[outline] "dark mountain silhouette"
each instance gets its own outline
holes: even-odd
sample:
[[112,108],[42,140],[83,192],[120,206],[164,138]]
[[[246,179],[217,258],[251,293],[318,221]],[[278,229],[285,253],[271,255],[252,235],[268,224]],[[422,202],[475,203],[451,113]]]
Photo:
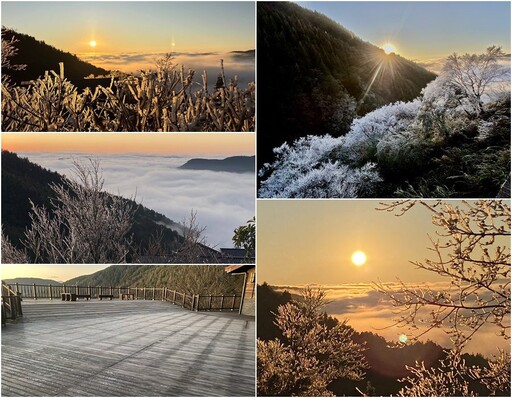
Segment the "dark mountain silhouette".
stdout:
[[[346,133],[354,116],[362,115],[383,105],[400,100],[407,101],[417,97],[428,82],[434,79],[435,75],[418,65],[395,54],[386,55],[382,49],[362,40],[339,24],[322,14],[311,11],[289,2],[259,2],[257,6],[258,29],[257,34],[258,58],[258,168],[272,160],[272,148],[309,134],[338,136]],[[375,80],[369,88],[375,73]]]
[[[431,341],[423,342],[417,342],[413,344],[399,347],[394,346],[377,334],[366,332],[355,332],[352,340],[365,346],[365,358],[370,367],[366,372],[364,379],[358,382],[347,379],[337,379],[328,388],[337,396],[361,396],[356,387],[370,396],[396,396],[398,391],[406,385],[397,380],[411,374],[406,370],[406,365],[413,366],[417,360],[419,363],[424,362],[426,367],[438,366],[440,360],[447,358],[443,347]],[[276,338],[282,341],[286,342],[279,329],[274,323],[278,306],[297,298],[293,296],[287,291],[279,292],[266,283],[257,286],[257,305],[258,317],[257,338],[265,340],[271,340]],[[469,366],[475,365],[487,366],[487,360],[481,355],[464,354],[464,359]],[[488,396],[489,392],[478,382],[471,382],[471,389],[483,396]],[[324,313],[323,323],[329,327],[336,325],[340,321]]]
[[221,160],[219,159],[205,159],[199,158],[191,159],[178,168],[185,169],[201,170],[220,171],[242,173],[250,172],[254,173],[255,169],[255,156],[233,156]]
[[85,275],[74,278],[66,282],[66,284],[84,286],[144,287],[165,287],[190,294],[240,294],[243,286],[243,275],[231,275],[226,273],[223,265],[130,265],[120,264],[114,265],[90,275]]
[[5,279],[1,280],[7,284],[11,284],[13,285],[17,283],[20,284],[26,284],[47,285],[59,285],[63,283],[50,279],[39,278],[25,277],[17,277],[19,278]]
[[[2,224],[3,230],[6,235],[16,247],[22,248],[21,240],[25,230],[31,223],[30,216],[31,208],[30,201],[39,206],[44,206],[48,209],[52,208],[50,198],[55,196],[49,185],[53,183],[66,185],[66,179],[59,174],[48,170],[24,158],[20,158],[17,154],[7,151],[2,151],[1,161],[2,165]],[[165,216],[143,206],[138,206],[135,216],[134,224],[131,230],[133,234],[135,247],[146,248],[151,236],[156,236],[160,231],[163,235],[162,241],[168,249],[175,249],[183,239],[178,232],[166,227],[177,224]],[[131,203],[136,206],[135,201]]]
[[95,75],[103,75],[108,73],[108,71],[81,60],[75,55],[58,49],[50,45],[31,36],[8,29],[2,28],[2,37],[10,41],[13,36],[18,42],[14,44],[18,51],[11,61],[12,64],[26,64],[25,70],[2,70],[2,72],[9,75],[14,83],[19,84],[23,81],[28,81],[36,79],[41,76],[47,71],[59,71],[59,63],[64,62],[65,77],[73,82],[78,81],[91,74]]

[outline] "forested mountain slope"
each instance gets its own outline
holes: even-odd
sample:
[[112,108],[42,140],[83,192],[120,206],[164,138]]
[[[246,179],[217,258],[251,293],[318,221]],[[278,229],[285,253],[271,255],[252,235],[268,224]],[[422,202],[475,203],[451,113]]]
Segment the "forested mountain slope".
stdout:
[[427,83],[434,79],[435,75],[414,63],[394,54],[386,55],[383,50],[363,40],[326,16],[287,2],[259,2],[258,7],[258,113],[258,159],[259,167],[272,158],[272,148],[309,134],[329,134],[336,136],[344,134],[348,131],[352,119],[386,104],[397,101],[408,101],[418,96]]

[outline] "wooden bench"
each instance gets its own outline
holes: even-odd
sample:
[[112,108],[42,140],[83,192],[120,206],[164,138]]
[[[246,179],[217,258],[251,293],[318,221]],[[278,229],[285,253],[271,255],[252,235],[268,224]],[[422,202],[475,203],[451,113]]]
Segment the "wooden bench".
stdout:
[[113,299],[113,295],[111,294],[99,294],[98,297],[101,301],[104,298],[109,298],[111,300]]
[[87,300],[91,299],[91,295],[89,294],[77,294],[76,297],[77,299],[82,298],[86,298]]
[[120,293],[120,297],[118,297],[122,300],[134,300],[134,294],[130,293]]
[[63,301],[76,301],[77,298],[77,294],[73,293],[61,293],[62,302]]

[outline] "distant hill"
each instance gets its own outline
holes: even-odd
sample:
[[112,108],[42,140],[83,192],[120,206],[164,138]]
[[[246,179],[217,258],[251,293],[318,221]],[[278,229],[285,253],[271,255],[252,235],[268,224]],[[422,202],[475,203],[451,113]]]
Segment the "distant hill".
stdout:
[[13,37],[18,41],[15,45],[19,52],[12,59],[11,64],[23,64],[27,65],[26,69],[17,71],[9,70],[2,70],[2,73],[8,73],[14,82],[19,84],[23,81],[28,81],[36,79],[41,76],[47,71],[53,70],[58,73],[60,61],[64,63],[65,77],[72,81],[82,80],[85,77],[91,74],[96,75],[106,75],[108,71],[81,60],[76,55],[62,51],[31,36],[8,29],[2,29],[2,37],[9,40]]
[[[2,210],[1,214],[3,231],[15,246],[22,248],[21,241],[25,230],[31,223],[29,214],[31,210],[30,199],[37,205],[51,208],[50,199],[55,194],[49,187],[49,183],[66,184],[66,179],[59,174],[48,170],[21,157],[14,153],[7,151],[2,151],[1,161],[2,167],[1,179],[2,189]],[[130,232],[134,234],[134,245],[143,249],[147,247],[150,237],[162,231],[163,236],[162,240],[169,249],[175,249],[183,239],[180,232],[169,228],[179,225],[165,216],[143,206],[139,206],[135,214],[135,221]]]
[[66,284],[76,284],[80,286],[105,286],[128,287],[165,287],[190,294],[240,294],[244,279],[242,275],[231,275],[226,273],[223,265],[130,265],[120,264],[114,265],[90,275],[86,275],[74,278],[66,282]]
[[60,285],[63,283],[53,280],[49,279],[37,278],[31,278],[33,277],[25,278],[21,277],[19,278],[7,279],[3,279],[3,283],[4,282],[8,284],[16,284],[14,283],[22,284],[26,284],[47,285]]
[[220,171],[238,173],[247,173],[249,172],[254,173],[255,169],[255,156],[233,156],[221,160],[219,159],[208,159],[196,158],[188,161],[183,165],[178,168],[185,169],[201,170]]
[[322,14],[304,8],[291,2],[258,2],[257,7],[258,28],[257,33],[258,62],[258,168],[273,159],[272,148],[310,134],[317,135],[330,134],[337,137],[346,133],[354,116],[362,115],[383,105],[401,100],[408,101],[418,96],[427,83],[435,78],[434,74],[414,63],[394,54],[385,55],[382,49],[361,39],[341,25]]

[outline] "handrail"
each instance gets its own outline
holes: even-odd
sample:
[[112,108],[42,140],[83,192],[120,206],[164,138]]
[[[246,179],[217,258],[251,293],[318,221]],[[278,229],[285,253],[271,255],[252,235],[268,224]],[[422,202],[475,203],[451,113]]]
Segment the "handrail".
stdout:
[[159,300],[169,302],[187,309],[195,311],[232,311],[239,310],[241,303],[241,295],[209,295],[184,293],[164,287],[159,288],[155,287],[124,287],[102,286],[90,286],[68,285],[64,284],[56,285],[52,285],[24,284],[16,283],[11,286],[2,282],[2,296],[4,296],[4,286],[12,294],[26,299],[56,299],[60,300],[62,293],[70,293],[78,295],[86,295],[92,298],[99,298],[99,295],[111,295],[116,298],[125,295],[130,295],[137,300]]
[[4,325],[6,319],[11,319],[13,320],[23,315],[21,303],[21,294],[17,293],[11,289],[8,285],[2,282],[1,298],[2,316],[2,325]]

